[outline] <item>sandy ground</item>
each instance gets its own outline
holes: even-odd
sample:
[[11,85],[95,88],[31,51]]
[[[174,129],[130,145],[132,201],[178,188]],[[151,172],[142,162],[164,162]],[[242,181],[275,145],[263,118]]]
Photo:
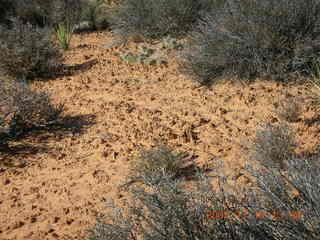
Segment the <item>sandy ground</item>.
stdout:
[[[150,148],[164,143],[180,151],[187,151],[194,156],[195,162],[198,166],[214,166],[218,158],[223,160],[230,184],[240,183],[245,184],[250,180],[241,172],[246,156],[246,141],[252,139],[259,124],[266,122],[277,122],[281,121],[274,112],[275,105],[284,95],[304,97],[309,95],[309,88],[307,84],[302,85],[286,86],[273,82],[260,81],[249,86],[238,83],[223,82],[208,89],[201,87],[179,72],[176,60],[170,56],[167,64],[158,65],[128,64],[118,56],[129,49],[134,51],[138,44],[130,42],[128,46],[109,49],[103,47],[114,39],[110,33],[92,33],[75,36],[71,49],[65,53],[65,65],[74,70],[70,74],[39,82],[34,82],[32,88],[48,91],[56,103],[65,103],[66,115],[72,116],[69,121],[74,130],[65,131],[61,130],[30,136],[21,142],[12,144],[13,153],[0,155],[2,163],[0,167],[0,240],[23,239],[84,239],[87,229],[94,224],[97,213],[104,210],[106,199],[122,199],[126,194],[119,191],[118,186],[125,181],[132,158],[142,148]],[[314,110],[306,109],[298,123],[290,123],[297,133],[297,139],[301,146],[297,151],[312,151],[319,142],[319,121],[312,121],[318,117]]]

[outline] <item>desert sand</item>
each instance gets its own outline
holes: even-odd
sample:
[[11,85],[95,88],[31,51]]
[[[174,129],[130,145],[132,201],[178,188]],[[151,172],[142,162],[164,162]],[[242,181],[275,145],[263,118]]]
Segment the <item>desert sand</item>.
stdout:
[[[121,54],[129,50],[134,52],[141,43],[129,42],[127,46],[105,47],[116,38],[110,32],[96,32],[76,35],[72,42],[71,49],[64,54],[64,61],[68,74],[58,75],[52,78],[33,82],[31,88],[48,92],[55,103],[62,103],[66,106],[64,116],[68,116],[73,130],[59,130],[30,135],[18,142],[11,143],[12,152],[0,154],[0,240],[85,239],[87,229],[93,226],[98,213],[105,211],[105,201],[109,199],[120,200],[127,196],[118,188],[125,182],[133,157],[142,149],[147,149],[163,144],[169,145],[178,151],[186,151],[192,155],[194,163],[198,166],[214,167],[219,159],[224,162],[224,172],[230,185],[250,183],[250,177],[242,170],[247,156],[248,143],[254,136],[258,126],[266,122],[277,123],[282,121],[274,111],[278,102],[285,97],[306,99],[310,94],[311,85],[306,83],[287,86],[271,81],[259,80],[251,84],[231,81],[227,79],[209,88],[202,87],[180,72],[172,50],[165,64],[150,65],[137,63],[129,63],[120,58]],[[297,151],[313,151],[320,141],[320,132],[319,115],[314,109],[304,105],[304,112],[297,123],[287,123],[294,129],[300,147]]]

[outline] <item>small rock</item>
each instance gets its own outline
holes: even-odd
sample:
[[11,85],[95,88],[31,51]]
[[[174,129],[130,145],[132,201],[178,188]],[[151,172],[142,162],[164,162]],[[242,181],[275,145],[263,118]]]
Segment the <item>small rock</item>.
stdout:
[[78,23],[80,24],[75,25],[74,30],[74,32],[78,33],[84,31],[92,30],[93,26],[94,25],[90,22],[88,21],[84,21],[82,22]]
[[103,170],[96,170],[93,172],[93,176],[99,183],[103,182],[107,182],[111,179],[110,178],[107,173]]
[[4,182],[4,185],[7,185],[11,183],[10,179],[6,179]]

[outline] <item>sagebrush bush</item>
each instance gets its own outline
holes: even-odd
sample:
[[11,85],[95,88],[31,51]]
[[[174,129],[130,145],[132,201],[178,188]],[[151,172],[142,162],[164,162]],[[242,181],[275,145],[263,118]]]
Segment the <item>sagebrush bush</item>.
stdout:
[[131,36],[139,35],[148,38],[160,38],[166,35],[179,36],[184,35],[197,20],[202,12],[210,5],[213,0],[204,0],[200,1],[188,0],[141,0],[123,0],[114,10],[112,15],[110,18],[111,27],[122,37],[126,39]]
[[63,106],[59,105],[55,106],[51,101],[49,96],[45,93],[41,92],[36,92],[30,89],[26,84],[4,77],[0,77],[0,143],[4,144],[11,139],[15,139],[25,132],[37,127],[44,127],[54,122],[59,119],[59,117],[63,110]]
[[109,27],[109,19],[110,3],[109,5],[103,0],[89,0],[87,1],[86,1],[83,7],[82,16],[81,20],[86,21],[88,21],[91,25],[91,29],[94,30],[100,30],[105,29]]
[[0,26],[0,71],[5,74],[21,79],[31,78],[50,74],[56,67],[60,65],[62,61],[61,54],[52,41],[52,31],[47,28],[39,28],[28,23],[24,24],[19,19],[13,19],[10,29],[4,26]]
[[12,12],[14,8],[11,0],[0,0],[0,24],[4,24],[7,25],[9,21],[8,19],[12,13]]
[[133,176],[131,180],[137,180],[146,183],[150,184],[154,184],[160,181],[164,175],[169,176],[174,179],[178,177],[182,169],[185,165],[187,154],[182,152],[180,153],[174,151],[170,148],[166,146],[162,146],[146,151],[141,151],[138,157],[134,160],[132,170],[131,172]]
[[[196,181],[188,184],[180,179],[173,179],[171,175],[163,173],[163,177],[156,183],[151,185],[147,182],[143,182],[128,189],[131,197],[121,209],[114,204],[109,205],[113,213],[101,216],[94,228],[89,231],[89,240],[107,240],[111,239],[124,240],[151,239],[176,240],[185,239],[196,240],[218,239],[227,240],[233,239],[238,240],[246,239],[255,240],[290,240],[319,239],[320,235],[320,186],[319,182],[320,172],[319,168],[320,156],[307,158],[303,156],[288,155],[287,162],[287,168],[283,170],[269,165],[253,167],[249,164],[246,168],[256,181],[254,186],[237,186],[234,193],[228,192],[224,190],[225,177],[218,177],[218,187],[213,188],[207,176],[200,174]],[[220,169],[215,169],[217,176],[220,176]]]
[[74,33],[76,26],[80,21],[82,14],[83,4],[83,0],[60,0],[54,2],[54,10],[52,16],[53,23],[55,27],[55,31],[58,42],[61,48],[65,50],[69,49],[70,43]]
[[28,23],[32,25],[40,27],[51,26],[52,22],[52,13],[54,12],[54,8],[53,3],[56,1],[44,0],[13,0],[11,1],[14,7],[14,11],[11,17],[18,18],[24,23]]
[[320,45],[319,44],[320,4],[319,0],[275,0],[265,1],[253,0],[233,1],[227,0],[224,6],[211,11],[207,16],[202,18],[190,35],[191,44],[182,57],[182,68],[201,84],[210,84],[220,77],[231,76],[246,79],[253,79],[259,77],[266,77],[281,81],[293,80],[301,74],[311,75],[314,64],[318,62]]
[[271,233],[272,239],[289,239],[287,240],[319,239],[320,235],[320,207],[319,203],[320,197],[320,187],[319,180],[320,169],[319,171],[320,156],[306,157],[291,156],[287,161],[287,166],[285,170],[264,167],[254,170],[248,166],[249,171],[256,179],[260,194],[255,196],[256,201],[259,205],[259,209],[264,212],[266,216],[273,216],[276,221],[262,221],[260,227],[266,232]]
[[302,103],[303,105],[302,99],[296,98],[292,99],[292,98],[288,99],[287,99],[280,101],[275,111],[279,118],[286,121],[291,122],[297,122],[302,112]]
[[54,9],[53,13],[51,15],[52,21],[54,25],[63,24],[65,24],[73,26],[76,24],[78,24],[81,18],[84,4],[84,0],[56,0],[53,5],[53,9]]
[[[165,177],[157,184],[147,187],[140,185],[131,188],[129,192],[132,197],[121,209],[114,204],[109,206],[113,209],[113,213],[100,218],[97,224],[90,232],[89,240],[126,239],[144,239],[149,240],[156,239],[171,240],[188,239],[192,240],[223,239],[228,240],[233,239],[240,240],[245,239],[260,240],[264,239],[277,240],[288,240],[319,239],[320,234],[319,223],[320,218],[319,211],[320,190],[319,186],[319,169],[313,159],[291,159],[288,169],[288,175],[286,176],[272,169],[260,169],[253,173],[257,180],[257,188],[239,187],[239,193],[232,194],[223,190],[223,185],[220,186],[220,190],[215,190],[206,178],[200,178],[195,182],[193,188],[187,188],[183,182],[174,180],[169,176]],[[290,185],[299,191],[300,195],[291,195]]]
[[314,88],[310,89],[312,90],[310,95],[311,101],[311,105],[316,106],[314,107],[319,108],[320,106],[320,78],[316,78],[312,80],[311,81],[311,82]]
[[255,138],[251,147],[251,151],[252,159],[257,161],[263,165],[278,168],[285,168],[286,160],[295,153],[295,149],[297,146],[294,137],[292,133],[288,127],[284,125],[277,125],[265,124],[263,127],[257,130]]
[[[193,192],[182,186],[182,182],[174,180],[169,176],[164,176],[159,183],[151,186],[151,189],[147,189],[143,186],[134,187],[130,189],[132,200],[126,204],[124,208],[120,209],[113,205],[109,206],[114,209],[114,213],[106,216],[99,220],[98,224],[90,231],[89,240],[126,239],[141,239],[150,240],[155,239],[164,240],[193,239],[232,239],[231,236],[235,234],[240,224],[235,223],[234,226],[223,219],[209,219],[214,210],[220,210],[227,209],[223,206],[227,201],[221,197],[220,199],[211,191],[212,187],[205,181],[200,181],[196,183]],[[238,239],[246,239],[246,234],[239,233]],[[249,230],[242,230],[249,232]]]
[[12,17],[20,19],[23,23],[28,23],[40,27],[53,27],[59,24],[69,22],[67,23],[77,24],[79,21],[81,16],[82,10],[85,0],[57,0],[53,1],[49,0],[12,0],[14,11]]

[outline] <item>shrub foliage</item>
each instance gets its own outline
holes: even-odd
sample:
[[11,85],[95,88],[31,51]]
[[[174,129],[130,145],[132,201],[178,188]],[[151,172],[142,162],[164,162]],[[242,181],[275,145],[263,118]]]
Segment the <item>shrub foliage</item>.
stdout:
[[110,17],[111,27],[124,38],[138,35],[150,38],[158,38],[167,35],[177,36],[185,34],[189,30],[191,26],[197,19],[202,10],[209,6],[210,0],[195,1],[193,0],[151,0],[153,1],[145,0],[123,0],[114,10],[111,19]]
[[11,0],[0,0],[0,24],[8,24],[8,19],[13,10],[13,5]]
[[[319,221],[320,217],[320,194],[319,173],[320,156],[305,157],[296,155],[291,152],[291,154],[285,154],[286,170],[265,163],[266,158],[279,158],[278,163],[283,158],[283,154],[264,154],[263,158],[255,159],[263,165],[254,167],[250,164],[246,167],[247,171],[255,180],[252,186],[237,186],[234,192],[228,192],[224,190],[225,177],[219,177],[220,169],[215,169],[219,181],[218,187],[213,187],[210,183],[210,178],[200,173],[194,182],[188,184],[180,179],[174,178],[165,171],[160,171],[162,178],[156,177],[158,181],[143,181],[136,185],[128,188],[131,197],[121,209],[114,204],[110,204],[113,214],[102,215],[93,229],[89,230],[89,240],[96,240],[117,239],[121,240],[130,239],[144,239],[148,240],[155,239],[171,240],[186,239],[197,239],[201,240],[214,239],[237,240],[246,239],[259,240],[263,239],[278,240],[290,240],[319,239],[320,235]],[[268,139],[283,146],[288,145],[288,139],[283,137],[278,138],[278,135],[286,135],[282,128],[268,126],[261,135],[271,135]],[[155,155],[155,150],[150,156],[154,161],[159,155]],[[141,179],[145,179],[145,172],[140,171]]]
[[60,64],[61,60],[61,54],[52,41],[51,36],[52,38],[51,31],[47,28],[40,28],[27,23],[25,24],[16,18],[12,23],[12,27],[8,28],[4,26],[0,27],[0,56],[1,60],[0,65],[0,71],[5,74],[21,79],[31,78],[47,74]]
[[251,158],[257,161],[264,166],[274,167],[279,168],[285,168],[286,162],[287,159],[294,154],[295,149],[297,146],[293,135],[288,127],[284,125],[275,125],[265,124],[262,128],[257,130],[256,136],[252,144],[251,150],[252,154]]
[[171,176],[172,179],[179,177],[179,174],[185,165],[187,154],[182,152],[178,153],[174,151],[170,147],[162,146],[157,148],[146,151],[141,151],[140,156],[134,161],[132,171],[132,175],[135,177],[132,177],[131,181],[141,181],[148,184],[155,184],[161,180],[164,174],[167,176]]
[[25,84],[1,76],[0,81],[0,144],[4,144],[10,140],[18,137],[25,132],[35,128],[47,126],[47,125],[52,123],[58,119],[63,110],[63,106],[54,106],[47,94],[33,91]]
[[42,0],[12,0],[13,5],[14,7],[14,11],[11,17],[18,18],[24,23],[28,23],[31,24],[35,26],[42,27],[50,25],[52,21],[52,17],[51,15],[54,11],[54,7],[53,3],[56,1]]
[[12,0],[11,4],[13,7],[13,11],[10,15],[15,18],[19,18],[23,23],[28,23],[40,27],[49,27],[55,26],[60,23],[64,23],[68,21],[70,23],[77,24],[81,16],[82,8],[84,4],[85,0],[57,0],[53,1],[47,0]]
[[82,19],[83,21],[87,21],[90,23],[92,31],[93,30],[100,30],[105,29],[109,27],[109,16],[110,8],[111,3],[106,3],[106,1],[102,0],[88,0],[84,2],[84,3],[82,15]]
[[258,77],[271,77],[280,81],[293,79],[300,74],[311,74],[319,56],[319,44],[320,2],[316,0],[273,0],[267,1],[251,0],[237,1],[227,0],[223,7],[211,11],[207,16],[202,18],[195,29],[190,35],[191,45],[183,55],[182,65],[185,71],[190,74],[201,84],[210,84],[221,76],[235,76],[241,78],[252,79]]
[[[277,240],[281,239],[288,240],[318,239],[320,235],[318,222],[320,218],[318,205],[320,198],[319,189],[319,171],[314,161],[320,159],[291,159],[288,170],[289,174],[285,176],[279,171],[271,169],[261,169],[255,172],[258,187],[254,189],[243,188],[246,192],[239,194],[232,194],[223,191],[223,184],[219,191],[213,191],[213,188],[205,178],[195,182],[195,187],[190,191],[182,182],[163,177],[161,182],[150,187],[138,186],[131,189],[132,199],[126,203],[124,208],[119,208],[114,204],[109,206],[114,210],[112,214],[101,217],[96,225],[90,232],[89,239],[93,240],[122,239],[144,239],[148,240],[155,239],[171,240],[186,239],[199,239],[203,240],[212,239],[238,240],[245,239],[259,240],[264,239]],[[289,189],[292,184],[294,189],[298,191],[300,195],[292,196]],[[245,195],[240,199],[240,195]]]

